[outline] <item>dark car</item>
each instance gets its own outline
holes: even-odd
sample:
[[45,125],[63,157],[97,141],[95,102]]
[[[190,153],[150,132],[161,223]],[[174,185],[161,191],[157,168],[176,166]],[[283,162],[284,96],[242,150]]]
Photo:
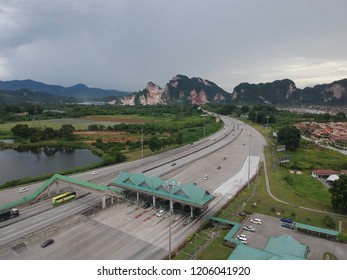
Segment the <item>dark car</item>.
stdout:
[[54,240],[53,239],[49,239],[45,241],[41,244],[41,247],[44,248],[54,243]]
[[290,223],[282,223],[282,227],[289,228],[290,229],[294,229],[294,224]]
[[151,205],[151,203],[150,202],[146,202],[143,206],[143,209],[146,209],[150,207]]
[[293,220],[289,218],[281,218],[280,221],[282,222],[289,223],[293,223]]

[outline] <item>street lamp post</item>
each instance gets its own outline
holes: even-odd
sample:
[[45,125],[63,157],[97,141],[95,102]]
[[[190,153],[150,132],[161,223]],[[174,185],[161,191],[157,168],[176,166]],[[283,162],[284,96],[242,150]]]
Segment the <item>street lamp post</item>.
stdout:
[[250,153],[251,139],[252,135],[250,133],[249,137],[249,141],[248,154],[248,181],[247,186],[249,189],[250,185],[250,163],[251,165],[250,157]]
[[205,132],[206,131],[205,126],[205,116],[204,118],[204,138],[206,133]]
[[172,216],[173,207],[172,204],[172,191],[175,187],[180,185],[180,182],[176,182],[176,180],[172,180],[170,181],[165,181],[163,185],[163,186],[169,193],[169,260],[171,260],[171,238],[172,238],[171,234]]
[[141,126],[141,158],[143,159],[144,154],[143,149],[143,126]]
[[206,132],[206,126],[205,119],[207,116],[207,114],[203,114],[203,115],[200,116],[204,119],[204,122],[203,135],[205,138]]
[[197,239],[196,241],[197,237],[197,233],[195,233],[194,244],[195,242],[195,255],[194,253],[196,259],[197,243],[196,245]]

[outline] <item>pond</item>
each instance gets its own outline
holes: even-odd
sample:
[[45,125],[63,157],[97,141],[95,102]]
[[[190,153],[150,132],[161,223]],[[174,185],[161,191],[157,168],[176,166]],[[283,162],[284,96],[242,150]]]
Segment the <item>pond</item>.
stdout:
[[0,151],[0,185],[12,180],[19,179],[26,177],[34,177],[52,173],[58,173],[70,169],[89,165],[95,163],[100,162],[102,159],[86,149],[64,150],[58,150],[50,148],[48,149],[39,148],[34,150],[26,151],[20,151],[9,149]]

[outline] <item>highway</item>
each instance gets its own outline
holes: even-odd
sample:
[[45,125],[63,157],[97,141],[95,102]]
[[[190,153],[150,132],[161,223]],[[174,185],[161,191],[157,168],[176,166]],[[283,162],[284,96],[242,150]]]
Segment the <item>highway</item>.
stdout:
[[[139,206],[128,203],[118,204],[106,209],[94,216],[88,217],[78,214],[95,202],[100,201],[101,194],[92,193],[82,198],[60,206],[55,209],[50,205],[44,213],[31,215],[8,225],[0,224],[0,259],[155,259],[160,259],[168,255],[168,237],[169,217],[168,213],[159,218],[155,216],[155,208],[143,209]],[[100,184],[107,185],[122,171],[138,173],[142,172],[149,176],[159,176],[165,179],[174,178],[183,182],[195,182],[198,186],[206,189],[217,196],[203,215],[210,215],[216,212],[230,197],[237,190],[247,182],[249,176],[255,172],[253,167],[244,172],[245,163],[249,162],[249,156],[260,159],[265,141],[258,132],[241,122],[222,116],[225,126],[221,131],[194,144],[135,161],[98,169],[99,174],[93,175],[89,172],[72,175],[76,178]],[[172,248],[176,247],[193,231],[201,224],[203,217],[190,221],[188,217],[175,213],[172,226]],[[43,251],[39,245],[47,238],[52,237],[57,241]],[[18,196],[18,189],[6,190],[6,199]],[[16,252],[13,248],[14,244],[24,244],[19,248],[26,248],[20,252]],[[39,184],[28,186],[29,192],[34,190]],[[209,175],[209,180],[203,180],[204,173]],[[223,184],[225,191],[217,192]],[[31,234],[39,229],[41,234]],[[61,219],[69,217],[68,222]],[[221,169],[217,170],[218,165]]]

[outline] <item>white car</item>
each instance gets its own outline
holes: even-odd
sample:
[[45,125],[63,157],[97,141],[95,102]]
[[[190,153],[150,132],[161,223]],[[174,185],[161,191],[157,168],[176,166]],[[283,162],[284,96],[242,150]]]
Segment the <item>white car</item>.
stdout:
[[96,175],[100,172],[96,171],[94,171],[90,173],[92,174],[90,175]]
[[203,178],[204,180],[208,180],[208,175],[206,174]]
[[19,189],[19,192],[22,193],[28,191],[28,189],[24,187],[23,187]]
[[247,241],[247,236],[244,234],[239,234],[238,236],[237,234],[237,239],[241,239],[239,238],[243,239],[246,239]]
[[253,218],[252,220],[251,218],[251,222],[255,224],[261,224],[261,222],[262,224],[261,219],[257,218]]
[[242,235],[238,235],[237,238],[237,240],[241,241],[243,244],[247,244],[248,242],[246,235],[240,234]]
[[256,228],[255,230],[255,227],[249,225],[245,225],[247,226],[243,227],[244,230],[252,232],[255,232]]
[[161,209],[157,211],[156,216],[159,217],[163,216],[165,212],[163,212],[165,211]]

